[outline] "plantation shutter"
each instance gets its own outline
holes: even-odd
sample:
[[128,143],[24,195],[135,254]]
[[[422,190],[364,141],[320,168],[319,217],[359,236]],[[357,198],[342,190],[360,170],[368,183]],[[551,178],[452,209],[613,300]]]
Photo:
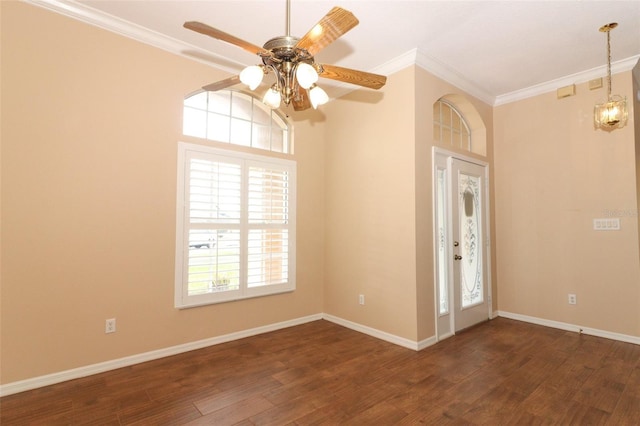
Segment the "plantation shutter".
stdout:
[[247,279],[248,287],[254,287],[285,283],[288,279],[288,243],[289,237],[287,228],[289,216],[289,173],[285,170],[257,166],[253,165],[248,168],[248,274]]
[[188,296],[215,292],[240,290],[240,244],[241,196],[241,165],[227,160],[220,160],[214,157],[198,157],[189,159],[189,186],[188,197],[189,203]]
[[241,153],[223,151],[203,146],[182,143],[180,155],[183,180],[180,186],[183,193],[177,195],[183,208],[178,208],[176,267],[176,306],[185,307],[295,290],[295,163],[291,161]]

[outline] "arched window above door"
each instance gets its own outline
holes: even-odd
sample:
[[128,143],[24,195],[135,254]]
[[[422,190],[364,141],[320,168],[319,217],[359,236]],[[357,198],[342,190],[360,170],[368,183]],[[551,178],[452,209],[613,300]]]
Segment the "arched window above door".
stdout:
[[433,111],[434,120],[433,125],[434,140],[443,144],[467,151],[472,152],[472,146],[471,133],[468,125],[464,118],[456,108],[456,107],[444,99],[440,99],[434,104]]
[[486,157],[488,139],[486,127],[482,117],[474,104],[461,94],[452,93],[443,96],[433,104],[433,138],[435,143],[448,149],[471,153]]

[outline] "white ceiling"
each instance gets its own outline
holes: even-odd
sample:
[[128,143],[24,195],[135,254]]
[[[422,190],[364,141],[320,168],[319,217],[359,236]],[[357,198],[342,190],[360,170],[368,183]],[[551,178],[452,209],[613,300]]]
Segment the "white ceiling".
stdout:
[[[606,35],[597,30],[606,23],[615,22],[620,24],[611,34],[613,72],[631,69],[640,58],[640,1],[512,1],[292,0],[291,5],[291,35],[300,37],[334,6],[340,6],[354,13],[361,23],[317,55],[315,61],[387,75],[415,63],[489,103],[496,104],[606,75]],[[259,46],[269,39],[286,33],[286,0],[81,0],[25,0],[33,3],[183,55],[189,56],[235,74],[245,66],[259,62],[258,58],[239,48],[183,28],[184,21],[199,21]]]

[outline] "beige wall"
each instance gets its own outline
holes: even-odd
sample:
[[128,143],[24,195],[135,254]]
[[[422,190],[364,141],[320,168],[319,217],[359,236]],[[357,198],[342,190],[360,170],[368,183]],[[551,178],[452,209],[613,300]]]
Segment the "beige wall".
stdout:
[[[340,100],[327,105],[326,113],[331,119],[327,121],[325,161],[326,167],[326,217],[325,312],[329,314],[412,340],[416,340],[416,295],[414,147],[415,143],[414,102],[414,69],[408,68],[389,77],[387,84],[380,92],[355,92]],[[365,294],[365,306],[358,305],[358,294]]]
[[[635,156],[636,190],[637,206],[636,215],[639,231],[640,229],[640,60],[632,71],[633,82],[632,87],[632,93],[628,101],[633,108],[633,113],[632,115],[634,123],[639,123],[634,126],[635,150]],[[639,255],[640,253],[640,234],[638,239],[639,247]],[[640,304],[640,298],[638,302]]]
[[[610,132],[592,129],[593,104],[607,96],[605,90],[589,91],[585,84],[579,84],[575,96],[557,100],[555,93],[549,93],[495,108],[494,134],[495,146],[495,209],[499,310],[640,337],[640,266],[638,248],[637,194],[634,143],[634,125],[632,115],[628,127]],[[610,211],[620,211],[621,230],[616,232],[593,231],[593,219],[606,217]],[[613,92],[633,97],[631,71],[613,76]],[[567,293],[577,294],[577,306],[567,305]]]
[[[324,239],[323,131],[322,116],[296,123],[295,157],[298,162],[297,290],[293,293],[185,310],[174,309],[174,257],[177,142],[181,139],[182,97],[205,84],[225,76],[215,69],[21,2],[2,2],[2,236],[1,341],[2,383],[12,382],[322,312]],[[115,316],[118,332],[105,336],[104,321]]]
[[[389,77],[387,84],[381,92],[355,92],[327,106],[326,161],[326,224],[325,312],[364,325],[415,341],[421,341],[435,335],[432,194],[433,105],[440,97],[461,91],[419,67],[410,67]],[[465,98],[487,125],[487,145],[491,145],[492,108],[474,98]],[[365,294],[365,306],[358,305],[358,294]],[[489,148],[487,156],[477,157],[490,163],[492,152]]]

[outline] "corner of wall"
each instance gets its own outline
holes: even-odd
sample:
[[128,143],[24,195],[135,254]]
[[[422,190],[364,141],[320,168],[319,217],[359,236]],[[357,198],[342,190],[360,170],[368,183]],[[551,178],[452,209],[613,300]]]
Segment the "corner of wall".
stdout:
[[637,206],[636,215],[638,222],[638,231],[639,255],[640,253],[640,60],[632,70],[632,98],[630,103],[632,107],[633,112],[631,121],[634,127],[635,153],[636,195]]

